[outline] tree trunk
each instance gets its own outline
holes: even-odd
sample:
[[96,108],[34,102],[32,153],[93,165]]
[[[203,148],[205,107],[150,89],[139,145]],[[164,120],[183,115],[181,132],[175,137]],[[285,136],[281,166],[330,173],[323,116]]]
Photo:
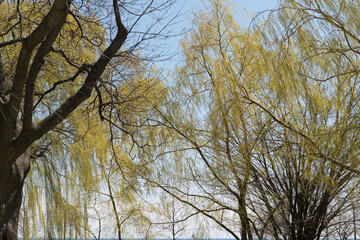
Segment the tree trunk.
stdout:
[[8,171],[2,169],[0,176],[0,230],[1,228],[0,240],[14,240],[18,239],[18,231],[19,211],[21,206],[22,198],[22,191],[25,179],[30,169],[30,155],[29,150],[22,155],[18,158]]
[[239,212],[241,224],[241,239],[244,240],[251,240],[253,239],[251,229],[250,223],[248,218],[246,206],[245,195],[243,194],[241,194],[239,202]]

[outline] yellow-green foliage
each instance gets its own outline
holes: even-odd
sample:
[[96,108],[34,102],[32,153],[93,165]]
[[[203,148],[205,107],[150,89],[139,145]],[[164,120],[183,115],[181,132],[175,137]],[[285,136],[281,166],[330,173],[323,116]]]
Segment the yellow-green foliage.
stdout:
[[[290,210],[290,194],[301,192],[309,202],[327,195],[336,196],[345,188],[352,189],[359,163],[357,155],[359,131],[356,126],[359,119],[359,59],[358,54],[359,40],[357,36],[359,24],[354,19],[360,15],[353,10],[359,5],[354,1],[284,1],[279,10],[272,13],[267,20],[243,30],[236,21],[231,3],[221,0],[209,0],[207,6],[193,15],[193,30],[188,33],[182,43],[183,61],[176,70],[174,87],[170,93],[172,104],[168,104],[163,116],[172,141],[164,147],[167,152],[159,156],[164,162],[158,162],[158,173],[154,178],[164,181],[163,185],[172,185],[166,189],[179,197],[190,189],[196,193],[187,195],[191,200],[186,199],[200,208],[209,205],[213,209],[227,207],[238,215],[241,223],[247,222],[246,209],[241,209],[241,201],[247,201],[253,207],[251,213],[257,215],[252,197],[269,200],[258,208],[274,206],[268,217],[281,215],[285,219]],[[277,179],[281,179],[277,190],[266,189]],[[282,190],[280,184],[286,186],[290,180],[294,189]],[[258,187],[262,181],[267,182],[261,195]],[[168,182],[169,175],[173,180]],[[256,221],[261,221],[261,215]]]
[[[88,210],[85,206],[92,205],[95,195],[106,196],[102,193],[104,184],[111,184],[117,202],[124,204],[136,202],[131,184],[136,184],[135,170],[136,164],[128,153],[134,143],[133,136],[142,141],[142,135],[156,136],[147,126],[152,110],[162,98],[163,88],[156,76],[156,70],[145,73],[148,66],[140,60],[127,60],[126,56],[114,63],[125,69],[124,74],[130,74],[126,81],[111,80],[122,78],[108,68],[103,76],[104,82],[108,81],[115,89],[99,87],[105,104],[110,110],[105,107],[102,113],[108,121],[100,120],[97,103],[98,97],[92,96],[86,105],[79,108],[66,120],[52,132],[43,138],[32,148],[33,156],[32,166],[24,188],[24,205],[27,209],[22,212],[22,227],[25,239],[41,237],[44,233],[50,237],[85,237],[89,234],[86,230],[88,226]],[[84,80],[85,74],[80,74],[75,81],[69,81],[81,66],[94,63],[106,46],[109,29],[105,31],[97,11],[92,7],[101,9],[101,4],[75,2],[71,6],[72,14],[68,15],[66,22],[50,51],[46,56],[35,86],[36,96],[34,102],[36,115],[33,116],[35,122],[52,112],[68,97],[76,91]],[[0,15],[0,35],[2,43],[27,36],[38,26],[50,9],[51,1],[26,1],[19,1],[19,6],[9,0],[1,4]],[[21,46],[21,42],[2,48],[1,55],[5,62],[8,77],[12,79]],[[45,95],[46,91],[53,88],[56,82],[65,81],[57,86],[55,90]],[[110,130],[113,126],[109,121],[123,129]],[[142,144],[150,142],[151,138],[144,138]],[[138,130],[143,127],[144,133]],[[110,116],[116,116],[113,120]]]
[[[126,216],[129,205],[133,204],[137,212],[142,210],[136,205],[138,200],[134,195],[134,187],[137,181],[135,172],[138,168],[128,151],[133,147],[134,143],[130,135],[114,130],[109,130],[112,126],[106,121],[101,121],[99,116],[98,109],[91,106],[84,106],[73,113],[68,122],[62,126],[62,130],[50,134],[44,139],[44,143],[51,142],[50,151],[43,160],[36,159],[33,164],[32,171],[27,180],[26,195],[32,196],[37,193],[33,201],[29,203],[29,209],[33,209],[35,218],[42,219],[43,228],[53,236],[63,237],[68,236],[85,236],[87,227],[87,211],[85,207],[92,204],[94,197],[106,198],[110,209],[111,205],[110,199],[102,193],[108,192],[106,185],[112,188],[112,194],[118,206],[122,210],[118,212],[109,211],[109,215],[117,214]],[[139,75],[139,78],[119,86],[118,92],[120,93],[117,112],[128,125],[124,125],[123,129],[132,133],[134,137],[149,134],[151,137],[152,127],[140,126],[145,123],[152,106],[156,105],[161,93],[161,86],[157,80],[149,80]],[[142,215],[138,213],[129,213],[132,218],[139,218],[137,224],[141,224]],[[72,138],[62,138],[62,131],[68,131]],[[124,123],[114,118],[113,122],[120,125]],[[42,212],[45,202],[46,206],[45,217]],[[141,144],[148,143],[151,139],[145,139]],[[41,178],[45,178],[45,183],[41,183]],[[144,132],[137,133],[140,127]],[[45,191],[40,191],[42,185]],[[66,127],[71,123],[71,128]],[[105,95],[103,101],[107,100]],[[107,114],[106,109],[103,114]]]

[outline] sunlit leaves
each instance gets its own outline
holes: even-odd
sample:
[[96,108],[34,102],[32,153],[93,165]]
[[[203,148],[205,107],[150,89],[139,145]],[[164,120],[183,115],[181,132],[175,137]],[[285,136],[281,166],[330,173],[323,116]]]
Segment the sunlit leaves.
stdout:
[[[265,231],[273,231],[274,237],[290,235],[291,223],[305,223],[316,227],[304,231],[312,238],[321,233],[323,227],[322,223],[310,220],[314,218],[329,222],[341,207],[335,210],[334,196],[340,194],[354,182],[356,169],[350,170],[359,163],[355,156],[358,148],[356,124],[359,116],[357,95],[359,96],[357,42],[353,33],[355,26],[346,23],[353,2],[345,1],[334,3],[330,1],[286,1],[264,21],[254,25],[249,29],[241,29],[234,19],[230,3],[223,1],[211,1],[205,10],[194,14],[194,29],[188,33],[182,43],[184,60],[175,73],[176,84],[171,93],[173,104],[166,108],[165,123],[173,140],[159,157],[163,160],[156,179],[171,177],[177,181],[162,183],[162,187],[186,201],[196,209],[212,210],[211,214],[205,214],[237,238],[237,232],[225,228],[223,219],[219,220],[214,212],[221,212],[222,207],[229,211],[224,218],[229,217],[231,211],[235,213],[242,224],[242,238],[246,237],[246,224],[253,223],[254,230],[261,239]],[[314,211],[299,210],[300,199]],[[335,211],[324,213],[323,209],[328,207]],[[296,214],[305,214],[298,219]],[[287,220],[290,214],[292,221]]]

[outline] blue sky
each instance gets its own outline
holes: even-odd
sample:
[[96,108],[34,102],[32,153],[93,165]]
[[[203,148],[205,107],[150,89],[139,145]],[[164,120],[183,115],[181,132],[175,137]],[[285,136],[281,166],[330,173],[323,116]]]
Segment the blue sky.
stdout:
[[[278,0],[233,0],[232,2],[236,4],[240,9],[246,9],[253,13],[276,7]],[[202,5],[202,1],[200,0],[183,0],[184,4],[184,8],[187,10],[193,9],[195,7],[201,7]]]
[[[241,14],[241,21],[245,22],[241,22],[246,28],[247,21],[250,22],[252,16],[245,13],[246,12],[250,13],[254,15],[259,12],[266,10],[272,9],[276,7],[278,3],[278,0],[229,0],[234,3],[237,8],[241,11],[245,10],[243,14]],[[191,24],[189,19],[191,18],[191,12],[198,10],[203,8],[203,2],[207,3],[207,0],[178,0],[176,6],[182,14],[179,19],[179,23],[178,24],[179,28],[187,28],[185,29],[191,28]],[[179,8],[182,7],[182,9]]]
[[248,10],[253,13],[269,9],[276,7],[278,1],[276,0],[239,0],[235,1],[232,1],[241,8],[244,8]]
[[[251,19],[251,15],[266,10],[275,8],[278,4],[278,0],[231,0],[237,7],[241,11],[246,10],[246,12],[251,13],[250,15],[245,14],[241,16],[241,20],[240,24],[244,27],[247,27]],[[191,12],[203,8],[202,0],[179,0],[175,3],[177,9],[173,12],[180,11],[181,15],[176,20],[177,23],[172,27],[174,31],[178,32],[182,30],[186,30],[191,29]],[[183,37],[179,36],[171,39],[166,43],[170,45],[171,52],[175,54],[175,57],[169,62],[165,63],[166,68],[172,68],[174,63],[177,62],[176,57],[180,55],[176,54],[176,53],[180,51],[179,41]],[[205,2],[208,0],[203,0]]]

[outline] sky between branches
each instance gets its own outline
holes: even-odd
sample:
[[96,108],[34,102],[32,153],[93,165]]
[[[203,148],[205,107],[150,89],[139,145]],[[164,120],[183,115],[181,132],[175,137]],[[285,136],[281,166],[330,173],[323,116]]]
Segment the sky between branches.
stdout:
[[[232,0],[240,14],[239,22],[244,28],[248,27],[253,17],[258,13],[266,10],[273,9],[278,5],[278,0]],[[205,0],[179,0],[175,5],[176,9],[173,11],[181,13],[179,17],[175,19],[175,24],[172,26],[173,30],[173,34],[177,34],[181,32],[185,32],[191,29],[192,12],[195,12],[201,9],[204,9],[204,3],[208,2]],[[172,56],[170,61],[166,61],[164,67],[168,69],[172,69],[180,61],[179,54],[181,50],[179,42],[184,36],[180,34],[179,36],[171,38],[167,43],[170,48],[169,54],[170,52]]]

